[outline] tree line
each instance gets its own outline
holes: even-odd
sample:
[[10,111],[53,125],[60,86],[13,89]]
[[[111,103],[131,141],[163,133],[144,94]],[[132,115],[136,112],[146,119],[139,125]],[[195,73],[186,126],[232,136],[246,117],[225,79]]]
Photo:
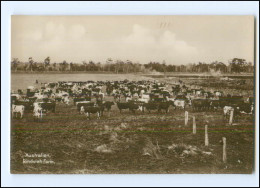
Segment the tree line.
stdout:
[[170,72],[183,72],[202,73],[209,72],[234,73],[238,73],[245,72],[250,73],[254,72],[254,66],[252,62],[248,62],[244,59],[238,58],[234,58],[229,61],[226,64],[222,62],[216,61],[209,63],[200,62],[196,63],[192,63],[185,65],[180,65],[168,64],[164,61],[160,63],[161,62],[151,62],[143,64],[129,60],[124,61],[120,60],[115,60],[108,58],[105,63],[91,61],[83,61],[80,63],[67,62],[65,59],[63,62],[56,63],[56,62],[51,63],[50,57],[45,58],[43,62],[34,61],[32,57],[28,57],[28,62],[22,62],[17,58],[13,58],[11,62],[11,68],[12,72],[22,71],[27,72],[46,72],[50,71],[67,72],[103,72],[126,73],[136,73],[141,72],[146,73],[155,71],[163,73]]

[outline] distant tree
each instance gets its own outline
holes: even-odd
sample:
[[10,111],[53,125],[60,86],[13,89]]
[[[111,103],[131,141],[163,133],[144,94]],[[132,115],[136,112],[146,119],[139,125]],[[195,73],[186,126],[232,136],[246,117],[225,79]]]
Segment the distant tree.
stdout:
[[48,58],[45,58],[44,63],[44,67],[46,71],[47,69],[50,64],[50,57],[46,57]]
[[14,70],[16,73],[18,65],[20,63],[18,59],[19,58],[13,58],[12,62],[11,63],[11,70]]
[[28,61],[29,65],[29,68],[32,73],[33,70],[33,64],[34,62],[32,58],[33,57],[29,57]]
[[241,72],[245,72],[245,69],[247,65],[247,63],[245,59],[235,58],[234,57],[230,63],[231,68],[231,72],[239,73]]

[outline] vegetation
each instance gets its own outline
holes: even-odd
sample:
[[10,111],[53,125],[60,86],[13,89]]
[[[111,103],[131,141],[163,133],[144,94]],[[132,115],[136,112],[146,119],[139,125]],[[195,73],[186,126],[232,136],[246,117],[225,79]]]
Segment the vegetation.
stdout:
[[11,65],[11,69],[13,72],[20,71],[42,72],[45,71],[57,71],[62,72],[73,71],[92,72],[96,72],[98,71],[103,72],[126,73],[130,73],[143,72],[145,73],[153,71],[160,72],[189,72],[200,73],[209,72],[234,73],[239,73],[244,72],[251,73],[254,71],[254,67],[252,63],[248,62],[244,59],[234,58],[226,64],[222,62],[215,61],[211,63],[206,63],[200,62],[186,65],[182,65],[166,64],[165,60],[162,63],[158,62],[150,62],[146,64],[142,64],[128,60],[124,61],[120,60],[115,60],[108,58],[105,63],[91,61],[82,61],[81,63],[67,62],[65,59],[63,62],[57,63],[55,62],[51,63],[51,58],[47,57],[43,62],[35,62],[32,57],[29,57],[28,62],[22,62],[17,58],[13,58]]

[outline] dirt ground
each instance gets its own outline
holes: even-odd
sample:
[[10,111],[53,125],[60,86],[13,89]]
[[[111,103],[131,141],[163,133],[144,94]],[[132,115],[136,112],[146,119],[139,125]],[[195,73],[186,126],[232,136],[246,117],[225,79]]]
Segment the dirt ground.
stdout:
[[[56,105],[56,113],[47,113],[41,122],[35,121],[31,113],[26,113],[24,119],[11,119],[11,173],[68,174],[145,174],[171,174],[194,173],[198,174],[202,173],[213,174],[217,173],[234,174],[248,174],[253,172],[254,160],[254,117],[251,115],[243,115],[236,118],[233,125],[228,125],[228,120],[224,118],[222,110],[212,111],[197,112],[188,107],[185,110],[179,109],[174,110],[171,106],[169,113],[159,112],[144,113],[139,111],[134,114],[127,110],[123,111],[120,115],[116,105],[113,106],[111,113],[105,112],[103,116],[98,120],[95,115],[91,115],[91,119],[87,120],[85,116],[78,113],[75,106],[72,103],[68,106],[62,103]],[[227,143],[227,162],[223,163],[223,137],[226,137]],[[40,160],[53,161],[46,163],[25,163],[24,160]],[[209,146],[205,146],[205,125],[208,125],[208,130]],[[189,111],[189,119],[187,127],[184,124],[184,117],[185,111]],[[192,134],[193,116],[195,117],[197,130],[196,134]],[[28,157],[28,154],[41,154],[41,153],[49,155],[46,157]],[[107,98],[107,100],[112,100],[112,98]]]

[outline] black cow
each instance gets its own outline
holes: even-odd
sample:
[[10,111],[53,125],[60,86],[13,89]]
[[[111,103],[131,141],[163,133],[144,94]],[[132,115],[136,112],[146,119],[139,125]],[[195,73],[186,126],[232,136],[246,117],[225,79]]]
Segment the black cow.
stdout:
[[102,117],[103,111],[104,109],[102,107],[98,106],[86,106],[85,108],[84,106],[84,111],[88,119],[90,119],[90,114],[95,114],[96,112],[97,116],[97,119],[100,119],[101,115]]
[[121,113],[123,109],[129,109],[130,112],[131,110],[134,114],[136,110],[140,108],[139,107],[142,105],[136,103],[132,101],[130,102],[125,103],[117,102],[118,109],[120,110],[120,114]]
[[193,98],[192,103],[193,110],[209,110],[210,106],[210,100],[206,99],[194,99]]
[[166,102],[160,102],[158,106],[158,112],[161,112],[161,110],[165,110],[166,113],[170,112],[169,111],[170,104],[171,105],[173,104],[169,101]]
[[56,103],[54,102],[43,102],[45,103],[40,103],[40,105],[44,111],[50,111],[54,113],[56,109]]
[[151,102],[145,103],[143,105],[143,111],[144,113],[144,108],[150,113],[151,110],[157,110],[158,108],[158,103],[150,101]]

